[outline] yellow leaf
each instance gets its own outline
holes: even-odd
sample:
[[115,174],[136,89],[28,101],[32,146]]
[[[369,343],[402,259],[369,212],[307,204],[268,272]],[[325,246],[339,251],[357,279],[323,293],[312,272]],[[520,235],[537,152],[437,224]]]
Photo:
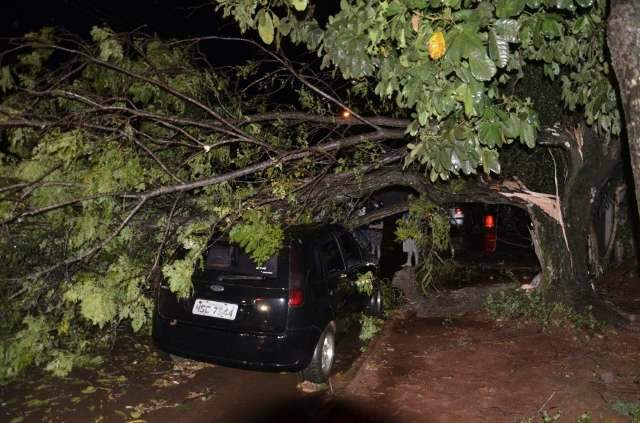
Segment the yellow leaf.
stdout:
[[439,31],[433,33],[429,39],[427,44],[428,50],[429,55],[431,59],[436,60],[440,59],[445,54],[446,50],[446,44],[443,32]]

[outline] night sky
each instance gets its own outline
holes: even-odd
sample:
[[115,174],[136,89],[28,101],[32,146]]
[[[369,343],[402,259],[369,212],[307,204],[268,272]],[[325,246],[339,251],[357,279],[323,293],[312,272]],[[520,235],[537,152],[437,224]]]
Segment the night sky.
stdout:
[[228,32],[233,31],[232,24],[227,23],[224,29],[213,5],[202,0],[163,1],[159,0],[119,0],[97,1],[67,0],[50,1],[24,0],[3,0],[0,6],[0,33],[1,37],[18,36],[45,26],[61,27],[80,35],[88,34],[93,25],[106,24],[117,32],[129,31],[144,25],[145,32],[156,33],[163,37],[184,37],[209,34],[222,31]]

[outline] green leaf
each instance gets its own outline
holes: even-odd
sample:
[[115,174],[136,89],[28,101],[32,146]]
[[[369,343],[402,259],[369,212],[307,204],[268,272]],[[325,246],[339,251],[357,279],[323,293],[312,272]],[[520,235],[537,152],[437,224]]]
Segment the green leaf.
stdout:
[[405,0],[405,3],[409,9],[422,9],[426,7],[427,7],[427,0]]
[[474,51],[469,58],[469,63],[472,75],[474,76],[474,78],[480,81],[490,81],[497,71],[495,64],[487,54],[484,48],[483,49]]
[[274,30],[273,21],[270,12],[266,12],[262,9],[259,13],[258,24],[258,31],[261,38],[264,43],[269,45],[273,42],[274,36]]
[[489,43],[489,54],[491,58],[497,66],[501,68],[505,67],[508,61],[509,55],[509,46],[507,40],[501,37],[496,35],[495,31],[490,30],[488,39]]
[[495,6],[496,4],[496,16],[499,18],[504,18],[509,17],[516,16],[521,14],[525,6],[525,0],[497,0]]
[[291,2],[294,7],[297,11],[303,11],[306,9],[308,1],[306,0],[291,0]]
[[464,83],[458,87],[456,91],[457,95],[457,99],[464,104],[464,109],[466,117],[472,117],[475,113],[472,92],[468,84]]
[[496,150],[490,149],[483,149],[481,155],[481,160],[483,168],[484,173],[488,175],[491,172],[495,172],[493,173],[499,174],[501,169],[500,164],[498,160],[498,154]]
[[484,48],[481,40],[477,31],[469,29],[465,29],[461,31],[451,31],[451,35],[447,34],[447,43],[449,46],[446,53],[446,57],[447,57],[454,62],[458,62],[462,58],[468,58],[472,55],[474,51],[480,50]]
[[534,127],[530,124],[524,122],[522,123],[521,132],[521,140],[530,148],[534,148],[535,146],[535,134]]
[[601,79],[594,84],[589,97],[589,101],[586,106],[587,106],[587,112],[592,115],[596,115],[608,99],[609,85],[608,81],[604,79]]
[[593,4],[593,0],[576,0],[576,2],[580,7],[587,8],[592,6]]
[[563,27],[556,16],[546,16],[542,21],[541,28],[543,33],[549,38],[556,38],[561,36]]
[[502,145],[502,128],[500,124],[495,122],[482,122],[479,127],[479,131],[478,134],[480,138],[480,142],[485,145],[492,147]]
[[572,32],[575,34],[578,34],[582,32],[585,33],[590,29],[591,25],[591,23],[588,16],[582,16],[578,17],[575,21],[572,28]]

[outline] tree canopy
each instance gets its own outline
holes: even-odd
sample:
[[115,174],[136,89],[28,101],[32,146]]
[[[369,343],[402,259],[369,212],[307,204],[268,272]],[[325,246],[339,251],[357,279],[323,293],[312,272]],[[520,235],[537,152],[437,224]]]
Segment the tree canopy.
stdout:
[[[110,343],[118,327],[127,323],[136,331],[148,327],[152,306],[153,283],[162,273],[178,296],[189,296],[192,273],[212,233],[226,233],[261,262],[280,246],[284,225],[323,219],[347,221],[370,172],[399,164],[423,177],[422,185],[449,180],[452,176],[500,173],[500,148],[516,142],[534,149],[542,127],[531,99],[518,93],[518,85],[531,66],[541,66],[547,78],[560,82],[559,101],[570,111],[578,110],[605,140],[620,133],[620,119],[604,46],[606,2],[602,0],[510,1],[433,0],[341,1],[336,13],[317,12],[314,4],[305,0],[216,0],[216,9],[248,38],[214,35],[183,40],[166,40],[137,31],[121,34],[97,25],[88,36],[48,27],[15,40],[0,54],[0,223],[3,232],[0,249],[4,262],[0,294],[7,316],[0,324],[0,380],[7,380],[33,362],[59,374],[90,360],[93,346]],[[254,53],[246,63],[217,65],[211,45],[216,49],[243,48]],[[182,258],[167,260],[178,244],[187,252]],[[349,182],[352,191],[339,189]]]

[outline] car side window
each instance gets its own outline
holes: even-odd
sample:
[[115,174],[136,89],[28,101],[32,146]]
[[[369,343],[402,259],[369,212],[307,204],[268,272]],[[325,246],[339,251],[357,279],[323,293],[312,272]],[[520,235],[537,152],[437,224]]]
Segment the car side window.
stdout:
[[321,245],[319,252],[320,254],[320,258],[323,270],[325,275],[329,275],[340,272],[344,271],[344,264],[337,244],[334,239],[330,239]]
[[362,260],[361,251],[360,247],[350,234],[342,233],[339,238],[342,246],[342,250],[346,264],[349,269],[354,266],[361,264]]

